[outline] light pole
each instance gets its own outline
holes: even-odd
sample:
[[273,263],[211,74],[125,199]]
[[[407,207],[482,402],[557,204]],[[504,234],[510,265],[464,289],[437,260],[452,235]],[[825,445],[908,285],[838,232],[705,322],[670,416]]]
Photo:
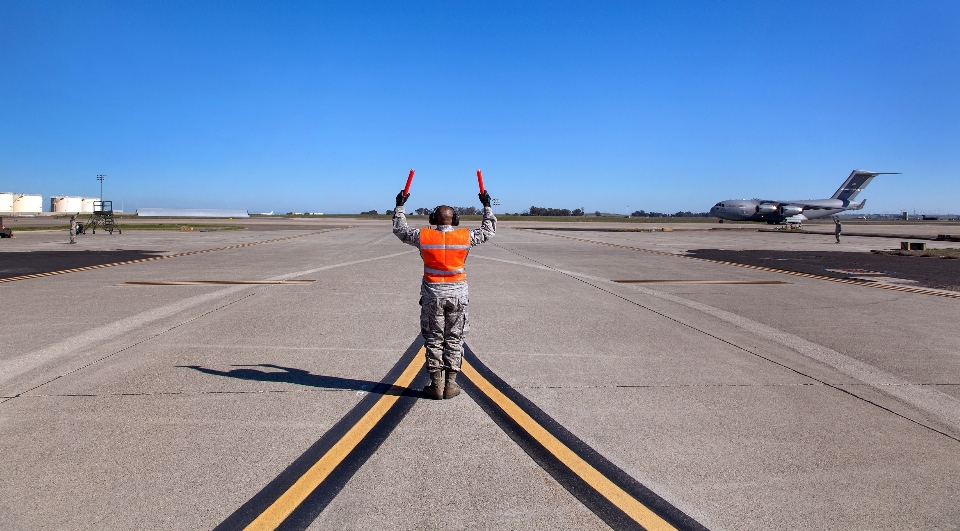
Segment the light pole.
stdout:
[[102,174],[97,174],[96,178],[100,183],[101,192],[100,193],[100,199],[102,205],[103,197],[103,181],[106,175]]
[[625,208],[625,217],[629,217],[629,205],[626,205]]
[[[493,206],[499,206],[500,204],[499,199],[493,198],[491,204]],[[494,213],[495,215],[495,211],[494,209]]]

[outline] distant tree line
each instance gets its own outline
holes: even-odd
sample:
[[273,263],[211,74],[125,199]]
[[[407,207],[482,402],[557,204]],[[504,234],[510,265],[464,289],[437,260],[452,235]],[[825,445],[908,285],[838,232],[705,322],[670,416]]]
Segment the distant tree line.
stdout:
[[583,210],[578,208],[571,211],[570,209],[562,209],[532,206],[527,210],[523,211],[520,215],[525,216],[583,216],[584,214]]
[[[460,216],[467,215],[478,215],[482,213],[482,211],[473,206],[467,207],[462,207],[454,206],[450,208],[453,208]],[[418,208],[413,211],[416,215],[428,215],[433,212],[434,209],[430,208]]]
[[[585,211],[579,208],[571,210],[567,209],[531,206],[528,210],[512,215],[529,216],[585,216]],[[666,218],[687,218],[710,217],[709,212],[702,212],[680,211],[671,214],[652,211],[636,210],[629,217]],[[452,207],[460,216],[482,214],[482,210],[473,206],[465,207],[454,206]],[[434,208],[415,208],[413,214],[426,216],[433,212]],[[376,210],[360,212],[364,215],[379,214]],[[393,215],[393,210],[385,210],[386,215]],[[601,212],[597,211],[593,215],[601,217]]]
[[695,217],[710,217],[709,212],[700,212],[696,213],[688,211],[679,211],[673,214],[662,213],[658,212],[647,212],[643,210],[639,210],[632,213],[630,217],[648,217],[652,218],[667,217],[686,218]]

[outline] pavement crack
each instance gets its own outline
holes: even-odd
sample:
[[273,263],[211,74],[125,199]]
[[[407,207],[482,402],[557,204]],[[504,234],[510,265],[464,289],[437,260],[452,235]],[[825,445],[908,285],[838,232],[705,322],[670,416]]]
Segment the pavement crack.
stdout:
[[181,322],[107,355],[50,379],[31,388],[17,394],[0,402],[1,404],[19,397],[71,374],[73,374],[108,359],[121,353],[150,341],[166,333],[203,318],[204,317],[262,292],[266,288],[262,288],[251,293],[194,317]]
[[[311,388],[309,389],[225,390],[209,391],[168,391],[146,392],[96,393],[81,393],[25,394],[13,396],[0,396],[0,398],[101,398],[124,397],[229,395],[283,394],[298,393],[328,393],[332,392],[353,393],[367,393],[370,389]],[[758,388],[821,387],[871,387],[867,384],[850,383],[844,384],[832,384],[815,382],[805,383],[759,384],[663,384],[579,385],[533,385],[527,386],[517,385],[512,388],[533,390],[540,389],[658,389],[681,388]],[[923,386],[956,386],[960,384],[950,383],[919,383],[910,385]]]
[[[626,388],[761,388],[796,387],[874,387],[870,384],[858,383],[843,383],[807,382],[802,383],[758,384],[641,384],[631,385],[627,384],[615,385],[551,385],[511,386],[517,389],[603,389]],[[915,384],[887,384],[886,386],[894,387],[898,386],[902,387],[913,386],[935,386],[956,385],[960,384],[926,383],[917,383]]]
[[261,390],[223,390],[219,391],[149,392],[99,393],[75,393],[18,395],[19,398],[101,398],[126,397],[163,396],[193,396],[216,395],[227,395],[301,393],[325,393],[332,392],[355,393],[368,393],[370,389],[317,389],[283,389]]
[[[65,373],[59,375],[24,391],[8,397],[0,397],[0,404],[5,403],[62,378],[97,364],[118,354],[152,340],[168,332],[195,321],[245,299],[262,292],[271,286],[266,286],[233,301],[227,303],[193,318],[187,320],[159,332],[144,339]],[[355,247],[345,250],[333,256],[336,258],[367,248],[372,245],[386,240],[388,236],[378,236]],[[339,267],[345,264],[340,264],[332,266],[325,266],[312,271],[295,273],[291,276],[302,276],[308,273],[335,267]],[[382,257],[359,260],[362,262],[380,259],[397,255],[411,253],[416,251],[406,251]],[[320,231],[295,237],[299,237],[331,231]],[[290,239],[292,237],[289,237],[271,241],[278,241]]]
[[[561,274],[655,314],[756,357],[825,386],[832,388],[855,399],[859,400],[885,411],[916,425],[941,435],[960,444],[960,438],[940,429],[911,418],[877,402],[859,395],[848,389],[846,385],[832,384],[800,370],[761,354],[685,322],[598,285],[567,271],[561,270],[511,249],[493,243],[494,246],[516,255],[550,270]],[[865,385],[865,387],[878,387],[871,385]]]

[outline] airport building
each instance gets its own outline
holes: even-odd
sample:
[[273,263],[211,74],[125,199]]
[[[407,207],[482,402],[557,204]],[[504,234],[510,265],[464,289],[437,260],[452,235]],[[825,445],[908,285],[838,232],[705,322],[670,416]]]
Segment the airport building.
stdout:
[[8,192],[0,192],[0,213],[9,213],[13,211],[13,202],[15,194]]
[[97,198],[87,198],[71,196],[54,196],[50,198],[50,212],[55,213],[92,213],[94,209],[94,202]]
[[19,194],[13,193],[12,198],[11,213],[37,214],[42,213],[43,209],[42,195],[26,194]]
[[66,213],[69,212],[80,212],[82,205],[82,197],[58,196],[54,196],[50,198],[50,212]]
[[[44,212],[42,195],[36,194],[24,194],[9,192],[0,192],[0,213],[9,214],[40,214]],[[70,213],[79,214],[92,214],[94,210],[94,202],[99,199],[74,196],[51,196],[49,206],[49,212],[54,214],[59,213],[66,214]]]

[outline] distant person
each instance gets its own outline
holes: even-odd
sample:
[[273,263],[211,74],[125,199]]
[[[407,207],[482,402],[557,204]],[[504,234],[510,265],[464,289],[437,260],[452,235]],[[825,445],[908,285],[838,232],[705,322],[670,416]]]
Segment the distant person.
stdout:
[[76,215],[72,215],[70,219],[70,239],[69,244],[76,244]]
[[840,243],[840,237],[842,230],[842,226],[838,218],[834,218],[835,226],[835,230],[834,232],[837,245],[838,244]]
[[464,338],[469,329],[468,316],[468,290],[465,271],[465,262],[470,248],[485,242],[496,234],[496,220],[491,208],[491,198],[488,192],[478,194],[484,210],[480,228],[471,230],[454,228],[459,225],[459,216],[453,208],[443,205],[436,207],[429,217],[429,223],[436,228],[413,229],[407,226],[403,205],[410,196],[402,191],[396,196],[396,208],[393,214],[393,233],[403,242],[419,248],[424,264],[424,271],[421,286],[421,330],[425,343],[427,369],[430,375],[430,384],[423,389],[425,396],[435,399],[448,399],[457,396],[461,390],[455,379],[461,368]]

